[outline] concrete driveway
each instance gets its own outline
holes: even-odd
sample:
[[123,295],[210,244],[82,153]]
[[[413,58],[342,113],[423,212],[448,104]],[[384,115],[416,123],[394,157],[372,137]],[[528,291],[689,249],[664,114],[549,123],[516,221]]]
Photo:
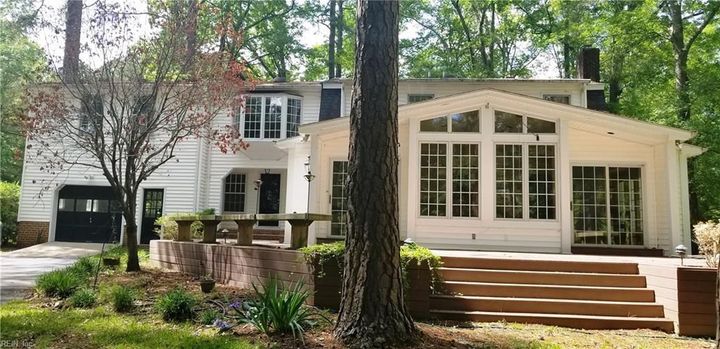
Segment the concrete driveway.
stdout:
[[[37,277],[43,273],[70,265],[83,256],[98,254],[102,248],[102,244],[92,243],[49,242],[10,252],[0,253],[0,303],[4,303],[10,300],[22,298],[25,290],[34,287]],[[106,249],[113,246],[107,244]]]

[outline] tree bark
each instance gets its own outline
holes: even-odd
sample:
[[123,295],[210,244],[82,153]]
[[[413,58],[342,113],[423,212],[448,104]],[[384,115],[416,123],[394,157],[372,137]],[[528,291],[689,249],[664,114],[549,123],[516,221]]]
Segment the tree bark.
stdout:
[[348,193],[348,209],[346,246],[342,298],[334,335],[350,347],[365,348],[385,347],[412,339],[417,331],[404,303],[400,268],[398,210],[398,121],[397,116],[399,3],[394,1],[359,0],[358,4],[356,64],[350,123],[350,141],[348,179],[346,186]]
[[679,0],[672,0],[667,3],[671,18],[671,29],[670,40],[672,45],[675,61],[675,87],[677,95],[677,114],[678,120],[688,120],[690,115],[690,99],[688,91],[688,82],[687,67],[688,51],[685,44],[681,5]]
[[138,254],[138,241],[137,236],[138,227],[136,221],[136,216],[135,211],[137,200],[137,191],[133,191],[133,193],[126,196],[127,206],[126,204],[123,214],[126,225],[126,230],[125,232],[126,236],[125,240],[128,251],[128,260],[126,268],[126,272],[140,271],[140,268]]
[[82,0],[68,0],[67,5],[65,31],[65,41],[63,63],[63,75],[65,79],[71,82],[75,77],[79,69],[80,38],[81,34],[82,10],[83,4]]
[[717,262],[716,286],[716,339],[715,348],[720,349],[720,258]]
[[333,79],[335,76],[335,51],[336,29],[336,0],[330,0],[329,5],[329,29],[330,31],[328,43],[328,79]]
[[[337,4],[338,12],[336,15],[337,19],[337,31],[336,50],[337,56],[341,55],[343,51],[343,36],[345,23],[344,20],[344,9],[343,11],[344,3],[343,5],[344,0],[337,0]],[[340,61],[336,56],[336,63],[335,74],[334,76],[339,78],[342,77],[342,67]]]
[[198,11],[197,0],[189,0],[188,7],[188,19],[186,31],[186,48],[187,52],[186,61],[186,67],[193,63],[192,62],[196,53],[197,49],[197,29]]

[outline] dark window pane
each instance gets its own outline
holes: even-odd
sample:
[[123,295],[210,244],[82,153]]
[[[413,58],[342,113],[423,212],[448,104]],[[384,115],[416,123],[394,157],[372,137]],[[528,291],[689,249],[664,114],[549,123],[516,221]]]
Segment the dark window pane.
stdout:
[[443,116],[435,118],[421,121],[420,126],[420,132],[447,132],[447,116]]
[[500,133],[523,133],[523,128],[522,121],[523,119],[522,115],[519,115],[506,112],[499,111],[495,111],[495,132]]

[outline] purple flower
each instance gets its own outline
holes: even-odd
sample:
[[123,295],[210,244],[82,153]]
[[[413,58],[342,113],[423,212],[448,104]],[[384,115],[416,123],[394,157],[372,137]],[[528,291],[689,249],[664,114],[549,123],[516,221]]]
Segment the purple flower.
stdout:
[[226,331],[232,328],[233,326],[229,323],[220,319],[216,319],[212,325],[219,329],[220,332]]
[[241,302],[236,300],[236,301],[233,302],[229,304],[230,307],[236,310],[240,310],[242,308],[242,304]]

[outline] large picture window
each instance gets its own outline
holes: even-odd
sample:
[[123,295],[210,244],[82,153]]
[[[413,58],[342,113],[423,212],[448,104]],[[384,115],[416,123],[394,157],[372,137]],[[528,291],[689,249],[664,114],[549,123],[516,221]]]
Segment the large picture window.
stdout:
[[[420,166],[420,215],[427,217],[444,217],[449,215],[453,217],[479,217],[479,144],[473,143],[421,143]],[[447,210],[448,206],[452,209]]]
[[332,217],[331,224],[331,235],[336,236],[342,236],[346,235],[347,229],[346,225],[347,205],[347,194],[345,191],[345,183],[347,176],[348,161],[332,161],[331,204],[331,213]]
[[244,212],[246,188],[246,178],[245,174],[230,174],[225,178],[224,189],[224,199],[223,212]]
[[495,149],[496,173],[496,211],[495,218],[503,219],[556,220],[556,181],[555,158],[555,145],[549,144],[496,144]]
[[574,240],[576,244],[607,245],[643,245],[644,241],[641,168],[637,167],[583,166],[574,166],[572,171],[573,177],[573,222],[575,235]]

